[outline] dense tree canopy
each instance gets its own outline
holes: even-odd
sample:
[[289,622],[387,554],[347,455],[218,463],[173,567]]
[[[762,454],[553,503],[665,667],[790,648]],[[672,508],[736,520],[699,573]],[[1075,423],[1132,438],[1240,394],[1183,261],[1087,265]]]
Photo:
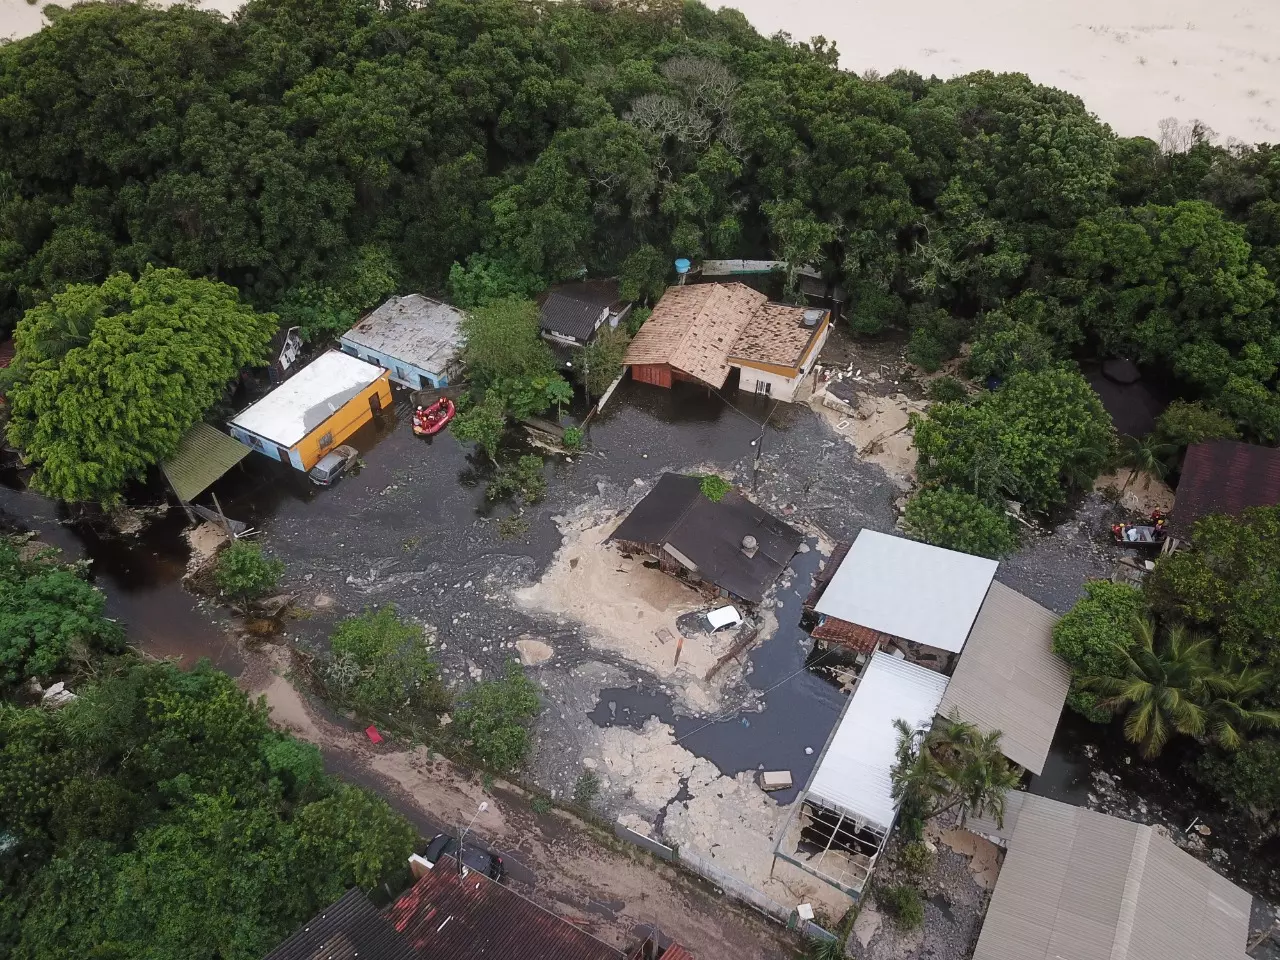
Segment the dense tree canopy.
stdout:
[[42,491],[68,501],[108,501],[117,497],[122,487],[174,452],[185,432],[216,402],[244,366],[262,359],[277,322],[273,315],[256,313],[227,285],[203,279],[190,279],[181,270],[146,268],[137,281],[121,272],[100,285],[75,284],[27,311],[17,329],[17,355],[5,375],[10,416],[6,435],[38,468],[36,482]]
[[0,861],[0,954],[26,960],[147,956],[163,960],[257,960],[300,923],[353,886],[370,889],[402,868],[415,840],[413,829],[378,798],[326,778],[318,750],[271,730],[264,705],[251,703],[229,676],[203,666],[188,673],[166,664],[132,667],[81,691],[80,699],[56,712],[0,706],[0,799],[7,845]]
[[464,306],[529,294],[582,271],[620,275],[630,296],[655,297],[675,256],[764,256],[810,263],[845,286],[852,328],[866,332],[909,323],[913,357],[933,366],[975,339],[972,367],[980,376],[1036,372],[1076,351],[1131,356],[1173,371],[1186,395],[1221,411],[1250,438],[1280,439],[1275,381],[1280,345],[1275,279],[1280,265],[1280,168],[1275,147],[1215,147],[1202,127],[1168,128],[1162,141],[1117,138],[1078,98],[1018,76],[979,72],[944,82],[901,71],[877,80],[839,71],[833,46],[759,37],[739,13],[676,0],[540,4],[519,0],[441,0],[428,4],[343,0],[252,0],[233,21],[187,6],[85,5],[54,13],[49,29],[0,49],[0,331],[69,284],[100,283],[113,274],[166,266],[235,285],[246,302],[322,337],[395,288],[450,292]]

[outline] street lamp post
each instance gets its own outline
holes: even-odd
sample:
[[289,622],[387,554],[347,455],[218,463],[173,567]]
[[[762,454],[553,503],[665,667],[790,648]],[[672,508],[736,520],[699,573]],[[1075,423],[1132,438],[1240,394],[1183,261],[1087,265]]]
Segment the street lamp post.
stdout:
[[456,860],[458,875],[461,876],[463,868],[463,852],[466,833],[470,830],[478,816],[487,811],[488,807],[487,801],[482,801],[465,829],[461,829],[459,832],[458,854]]

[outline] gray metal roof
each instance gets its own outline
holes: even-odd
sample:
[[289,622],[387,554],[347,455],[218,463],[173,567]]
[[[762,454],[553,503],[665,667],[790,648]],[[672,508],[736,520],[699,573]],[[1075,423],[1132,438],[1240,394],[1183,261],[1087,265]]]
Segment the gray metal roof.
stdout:
[[815,608],[819,613],[950,652],[960,652],[997,569],[995,561],[865,529],[858,536]]
[[1005,805],[1002,822],[998,822],[993,816],[966,812],[963,824],[965,829],[982,836],[1006,842],[1013,836],[1023,805],[1028,794],[1020,790],[1008,791],[1005,797]]
[[948,716],[957,709],[961,718],[987,731],[999,730],[1004,755],[1037,775],[1042,772],[1070,686],[1069,667],[1052,650],[1052,629],[1058,618],[1052,612],[999,582],[992,582],[939,708],[939,713]]
[[1244,955],[1252,897],[1148,827],[1028,794],[1025,798],[972,960],[1217,960]]
[[361,890],[352,889],[336,902],[317,915],[269,954],[265,960],[421,960],[405,936],[398,932],[389,920],[384,918]]
[[206,423],[196,423],[183,437],[177,450],[163,462],[162,469],[179,499],[189,502],[206,489],[252,451],[247,446]]
[[376,351],[437,375],[442,375],[461,349],[462,337],[459,328],[464,313],[451,305],[417,294],[391,298],[363,318],[341,338],[345,342]]

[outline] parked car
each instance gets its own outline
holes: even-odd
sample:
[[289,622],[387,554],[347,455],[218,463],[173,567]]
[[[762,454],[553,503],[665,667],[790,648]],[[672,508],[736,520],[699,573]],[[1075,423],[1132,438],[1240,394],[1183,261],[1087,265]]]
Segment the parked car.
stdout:
[[353,465],[358,456],[358,451],[350,445],[340,445],[323,456],[308,473],[309,479],[318,486],[328,486],[335,482]]
[[[487,852],[473,845],[463,849],[462,860],[465,867],[484,874],[496,881],[501,881],[505,874],[505,868],[501,857]],[[447,855],[456,857],[457,842],[453,836],[444,833],[436,835],[429,845],[423,857],[432,869],[440,858]]]

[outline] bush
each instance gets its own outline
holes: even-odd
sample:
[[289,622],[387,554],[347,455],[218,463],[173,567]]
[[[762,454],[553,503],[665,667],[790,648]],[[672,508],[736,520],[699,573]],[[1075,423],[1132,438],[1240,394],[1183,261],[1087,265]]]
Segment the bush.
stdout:
[[486,487],[486,498],[497,501],[517,494],[526,505],[536,503],[544,497],[547,489],[547,482],[543,474],[544,463],[540,456],[533,455],[523,455],[514,464],[508,463],[500,465],[495,474]]
[[930,373],[934,372],[946,361],[956,355],[963,340],[965,329],[963,323],[944,309],[929,310],[918,307],[912,309],[910,320],[912,332],[907,349],[907,359]]
[[1258,820],[1266,820],[1280,812],[1280,742],[1269,738],[1256,738],[1248,741],[1238,750],[1229,752],[1218,750],[1204,752],[1197,757],[1191,768],[1195,777],[1235,810],[1248,812]]
[[625,329],[602,329],[596,337],[584,348],[575,364],[575,375],[593,400],[597,400],[622,372],[623,362],[630,337]]
[[1239,439],[1239,432],[1234,424],[1219,412],[1198,403],[1178,400],[1171,403],[1156,421],[1155,433],[1159,443],[1176,447],[1179,454],[1190,444],[1221,439]]
[[936,855],[926,844],[920,841],[912,841],[903,846],[899,855],[899,863],[909,878],[918,883],[927,878],[932,872],[936,863]]
[[18,538],[0,537],[0,684],[16,684],[34,676],[42,681],[67,669],[77,653],[116,652],[123,648],[124,636],[119,626],[105,617],[105,596],[86,580],[84,566],[61,564],[51,550],[29,556],[27,543]]
[[483,306],[495,301],[513,297],[520,298],[531,297],[546,286],[544,281],[511,263],[485,254],[470,255],[465,266],[455,262],[450,269],[447,285],[451,300],[464,310]]
[[928,387],[928,398],[936,402],[952,402],[967,399],[968,392],[962,383],[954,377],[948,375],[939,378],[931,382]]
[[326,671],[326,680],[339,699],[366,715],[389,715],[434,724],[440,714],[450,709],[450,698],[440,679],[438,667],[428,646],[422,626],[400,619],[394,606],[389,605],[342,620],[331,638],[331,658]]
[[[1098,676],[1123,676],[1124,661],[1120,651],[1133,643],[1132,629],[1134,621],[1146,615],[1146,604],[1141,591],[1130,585],[1095,579],[1085,585],[1085,594],[1055,626],[1053,633],[1053,649],[1070,667],[1074,678]],[[1067,703],[1093,722],[1108,722],[1113,715],[1098,707],[1096,694],[1074,689],[1074,684]]]
[[579,450],[583,446],[584,438],[584,431],[579,427],[566,427],[563,433],[562,443],[565,448],[571,450]]
[[587,769],[580,774],[575,784],[573,797],[575,804],[588,809],[597,797],[600,789],[600,781],[598,776],[593,770]]
[[719,502],[726,494],[732,490],[732,484],[718,475],[710,474],[700,477],[700,490],[707,499],[713,502]]
[[908,500],[904,513],[904,530],[913,538],[936,546],[997,560],[1017,548],[1017,536],[1010,519],[1000,510],[972,493],[944,488],[919,491]]
[[540,710],[537,685],[527,678],[517,663],[510,662],[505,677],[499,680],[482,682],[471,688],[460,700],[461,705],[454,715],[452,729],[484,764],[502,772],[513,770],[522,765],[529,751],[530,743],[527,727]]
[[652,314],[652,309],[645,307],[633,307],[632,312],[628,315],[626,323],[626,331],[629,337],[634,337],[643,325]]
[[904,930],[914,930],[922,926],[924,919],[924,908],[919,892],[913,887],[903,884],[888,886],[877,886],[875,896],[876,902],[893,920],[896,926]]
[[266,595],[276,589],[285,565],[277,559],[267,556],[259,544],[236,540],[220,553],[216,562],[214,574],[215,583],[222,592],[240,601],[242,605]]

